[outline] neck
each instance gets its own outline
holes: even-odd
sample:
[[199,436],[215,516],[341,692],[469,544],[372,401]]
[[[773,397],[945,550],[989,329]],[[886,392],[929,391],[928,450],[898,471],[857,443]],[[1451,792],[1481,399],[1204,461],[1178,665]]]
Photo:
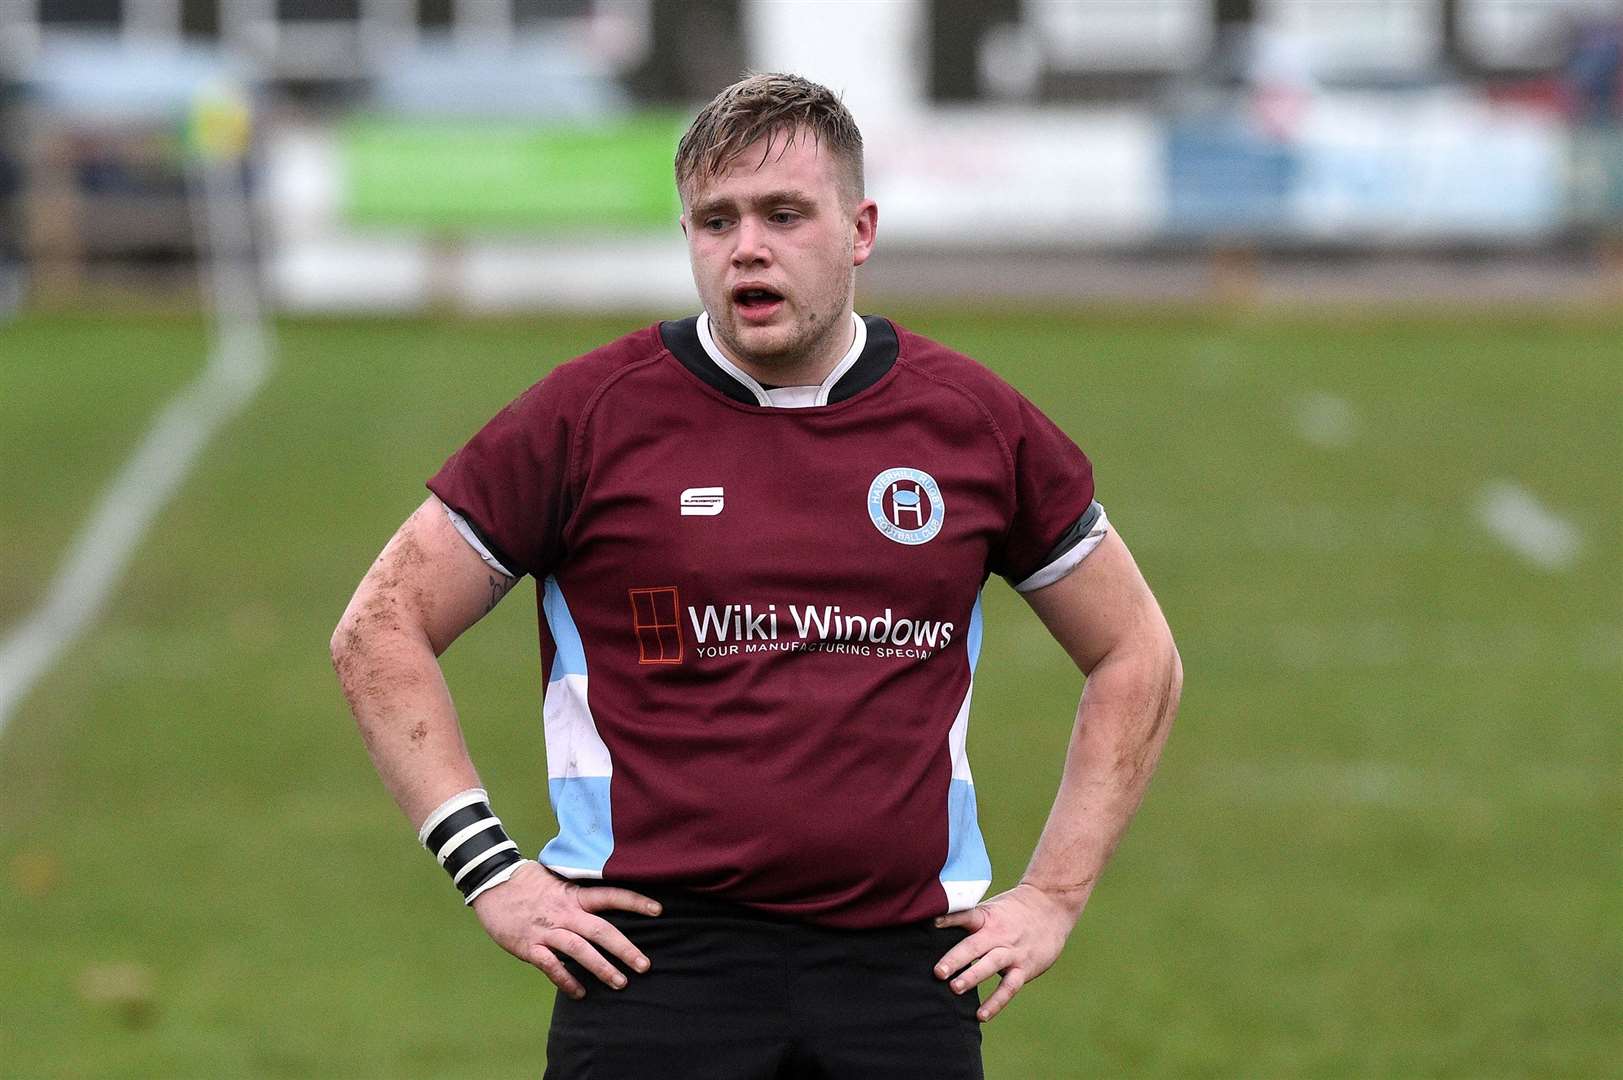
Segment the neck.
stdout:
[[828,330],[802,354],[792,354],[778,357],[763,363],[744,354],[711,324],[712,335],[716,344],[727,358],[759,383],[780,386],[814,386],[822,383],[846,355],[855,340],[854,311],[848,306],[833,322]]

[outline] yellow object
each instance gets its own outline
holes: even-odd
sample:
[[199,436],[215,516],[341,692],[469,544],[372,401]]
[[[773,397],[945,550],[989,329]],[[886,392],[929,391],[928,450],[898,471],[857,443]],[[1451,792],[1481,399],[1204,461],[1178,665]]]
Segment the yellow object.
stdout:
[[202,89],[195,98],[188,121],[187,141],[193,152],[206,159],[227,160],[241,157],[247,151],[251,130],[251,112],[245,96],[238,86],[227,84],[210,84]]

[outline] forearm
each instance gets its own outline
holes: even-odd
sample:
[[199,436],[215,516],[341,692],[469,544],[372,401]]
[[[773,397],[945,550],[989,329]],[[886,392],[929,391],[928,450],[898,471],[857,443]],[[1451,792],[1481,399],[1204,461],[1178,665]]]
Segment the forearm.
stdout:
[[1169,637],[1134,651],[1108,655],[1093,668],[1081,699],[1057,796],[1022,882],[1035,885],[1062,905],[1075,918],[1080,915],[1098,879],[1137,810],[1169,732],[1181,691],[1181,663]]
[[995,1016],[1027,982],[1040,976],[1055,962],[1141,800],[1167,736],[1181,691],[1182,669],[1168,626],[1123,541],[1111,530],[1079,566],[1055,582],[1024,594],[1029,604],[1087,678],[1069,745],[1058,793],[1021,884],[964,911],[952,912],[936,920],[940,926],[962,926],[972,931],[938,962],[934,972],[960,994],[997,974],[1001,982],[976,1013],[983,1022]]
[[348,611],[333,638],[332,655],[338,677],[370,756],[387,789],[415,827],[452,794],[480,785],[462,736],[455,708],[434,651],[425,634],[397,625],[369,626],[364,615],[353,618]]

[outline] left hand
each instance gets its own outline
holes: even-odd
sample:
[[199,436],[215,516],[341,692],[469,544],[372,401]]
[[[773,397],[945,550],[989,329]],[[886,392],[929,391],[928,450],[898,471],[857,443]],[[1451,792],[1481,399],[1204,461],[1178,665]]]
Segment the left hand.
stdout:
[[1078,915],[1033,884],[1023,883],[970,909],[944,915],[935,921],[939,927],[963,926],[972,932],[942,957],[933,970],[937,978],[948,979],[953,993],[968,993],[995,973],[1002,975],[999,986],[978,1009],[977,1018],[984,1023],[996,1016],[1025,984],[1041,975],[1055,962]]

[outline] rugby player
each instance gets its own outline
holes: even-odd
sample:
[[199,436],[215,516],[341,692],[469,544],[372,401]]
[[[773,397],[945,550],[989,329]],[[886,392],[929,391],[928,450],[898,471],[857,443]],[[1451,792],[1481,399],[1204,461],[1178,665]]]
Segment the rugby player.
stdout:
[[[981,1076],[979,1027],[1054,963],[1142,796],[1177,706],[1182,667],[1162,613],[1095,496],[1091,464],[1069,437],[986,367],[885,319],[853,313],[855,271],[874,251],[879,209],[863,190],[861,133],[829,90],[792,75],[754,75],[726,89],[700,113],[677,149],[681,220],[703,313],[642,329],[561,366],[500,412],[429,480],[430,496],[401,526],[361,582],[332,639],[339,677],[379,775],[495,942],[556,983],[548,1077]],[[993,897],[965,738],[981,635],[980,589],[994,572],[1011,583],[1087,677],[1053,810],[1018,885]],[[538,582],[548,787],[560,832],[529,860],[506,834],[469,758],[436,657],[527,574]],[[983,1003],[976,988],[1000,976]]]

